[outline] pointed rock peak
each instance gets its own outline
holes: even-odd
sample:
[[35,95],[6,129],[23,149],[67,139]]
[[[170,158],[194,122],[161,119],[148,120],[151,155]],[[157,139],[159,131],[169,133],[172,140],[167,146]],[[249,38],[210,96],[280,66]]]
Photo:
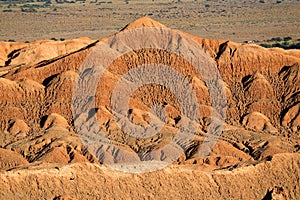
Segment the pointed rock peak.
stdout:
[[279,72],[279,76],[286,82],[289,82],[293,84],[296,82],[294,81],[300,80],[300,70],[299,63],[296,63],[291,66],[287,66],[283,67],[283,69]]
[[253,77],[254,81],[256,79],[265,79],[265,78],[261,73],[257,72],[253,75],[252,79]]
[[296,63],[294,64],[289,68],[288,73],[298,75],[299,73],[299,68],[300,70],[299,65],[300,64]]
[[265,84],[270,85],[270,84],[266,78],[265,77],[265,76],[258,72],[256,72],[252,75],[244,77],[242,81],[244,86],[244,88],[246,88],[252,85],[252,84],[257,82],[261,84]]
[[145,16],[146,17],[142,17],[132,22],[125,26],[122,30],[125,30],[137,28],[149,27],[162,28],[166,28],[166,26],[154,20],[149,17]]

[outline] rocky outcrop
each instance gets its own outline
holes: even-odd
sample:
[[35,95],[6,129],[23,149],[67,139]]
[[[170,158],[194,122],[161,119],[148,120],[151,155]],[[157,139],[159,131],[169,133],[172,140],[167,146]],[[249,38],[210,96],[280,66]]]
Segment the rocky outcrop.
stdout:
[[[63,41],[41,41],[30,43],[0,43],[0,95],[0,185],[1,189],[0,198],[8,199],[19,192],[20,196],[28,196],[49,199],[67,199],[106,198],[113,194],[115,198],[126,198],[130,196],[153,199],[166,198],[178,199],[203,197],[216,199],[227,198],[261,199],[269,195],[298,199],[299,161],[300,102],[299,73],[300,53],[296,50],[266,49],[253,44],[239,44],[229,41],[202,39],[174,29],[174,34],[163,40],[179,48],[184,47],[187,38],[203,48],[206,57],[216,68],[210,67],[200,72],[195,69],[192,62],[184,58],[179,54],[156,48],[139,48],[118,56],[106,69],[97,82],[84,77],[99,69],[98,65],[92,65],[81,74],[79,72],[89,56],[106,41],[110,41],[109,46],[117,45],[108,38],[95,41],[85,38]],[[143,84],[133,90],[127,99],[114,93],[117,87],[120,95],[126,93],[139,77],[145,80],[143,72],[147,72],[153,63],[158,64],[160,70],[166,70],[163,78],[164,84],[151,83]],[[144,17],[126,26],[123,30],[112,37],[137,29],[152,28],[163,32],[167,27],[147,17]],[[113,166],[117,169],[135,170],[136,164],[127,169],[129,163],[141,163],[142,169],[151,169],[166,163],[170,164],[169,168],[154,172],[137,175],[114,172],[103,166]],[[79,93],[83,99],[78,98],[75,84],[78,79],[91,84],[86,89],[95,85],[94,96],[86,96],[85,92]],[[196,104],[192,104],[185,85],[189,85],[193,91]],[[157,71],[147,75],[157,78],[161,71]],[[214,88],[222,88],[221,92],[212,94]],[[77,107],[81,103],[84,108],[78,112]],[[189,133],[187,138],[180,133]],[[143,68],[134,74],[133,70]],[[182,37],[174,37],[177,33]],[[219,75],[213,72],[219,70]],[[127,84],[119,86],[120,82]],[[121,107],[127,109],[119,111]],[[220,135],[216,134],[220,129]]]

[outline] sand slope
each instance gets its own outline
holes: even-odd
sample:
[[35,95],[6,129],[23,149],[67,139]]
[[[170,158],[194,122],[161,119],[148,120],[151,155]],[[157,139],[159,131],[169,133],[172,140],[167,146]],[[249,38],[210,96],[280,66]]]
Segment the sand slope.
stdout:
[[[205,51],[219,70],[222,79],[218,80],[223,87],[226,95],[226,114],[223,130],[212,150],[206,156],[201,156],[201,145],[208,145],[204,142],[214,112],[207,82],[193,67],[188,61],[175,54],[159,49],[139,49],[119,57],[109,66],[97,84],[94,109],[88,110],[73,118],[72,102],[74,86],[81,66],[90,53],[102,44],[107,38],[95,41],[85,38],[63,41],[41,41],[30,43],[0,43],[0,141],[0,175],[1,199],[35,198],[56,199],[71,198],[80,199],[115,198],[119,199],[132,197],[146,199],[221,199],[259,199],[280,196],[284,199],[299,199],[300,134],[300,51],[296,50],[267,49],[251,44],[240,44],[229,41],[203,39],[175,30],[174,31],[197,42]],[[180,106],[174,94],[166,88],[155,84],[145,85],[134,91],[130,97],[128,115],[131,124],[146,127],[152,119],[165,124],[160,133],[148,138],[137,139],[123,132],[118,125],[111,109],[111,95],[120,78],[129,71],[144,63],[158,63],[170,66],[185,77],[195,91],[199,106],[199,127],[192,141],[179,140],[161,151],[154,151],[162,148],[172,140],[183,120],[180,115]],[[173,165],[160,171],[137,175],[111,171],[101,164],[128,161],[169,161],[171,153],[180,155]],[[93,123],[93,116],[97,116],[98,124],[116,147],[98,146],[93,149],[88,149],[79,136],[74,121],[83,120],[87,122],[80,130],[89,130]],[[146,16],[126,26],[121,32],[148,27],[163,29],[168,28]],[[154,118],[149,111],[156,104],[162,105],[168,115],[164,118]],[[179,45],[184,43],[171,37],[171,41]],[[217,113],[214,117],[220,118],[221,114]]]

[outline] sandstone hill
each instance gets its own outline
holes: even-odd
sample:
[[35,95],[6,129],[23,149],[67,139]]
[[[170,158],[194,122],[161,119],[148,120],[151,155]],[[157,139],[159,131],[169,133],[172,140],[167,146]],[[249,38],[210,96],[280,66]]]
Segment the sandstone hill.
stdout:
[[[95,41],[85,38],[63,41],[39,41],[31,43],[16,43],[0,42],[0,199],[126,199],[130,198],[143,199],[300,199],[300,50],[267,49],[253,44],[241,44],[228,41],[202,39],[177,30],[172,30],[176,33],[195,41],[205,52],[218,69],[220,76],[217,83],[222,86],[226,95],[226,101],[222,108],[226,110],[221,134],[216,138],[216,142],[206,154],[202,155],[214,118],[222,121],[222,115],[215,107],[210,92],[209,83],[194,69],[192,64],[175,53],[155,48],[136,49],[117,58],[105,71],[96,86],[94,108],[74,117],[74,85],[78,79],[81,67],[88,57],[92,53],[104,42],[109,41],[109,37]],[[195,91],[200,116],[197,120],[197,130],[193,138],[188,142],[181,140],[171,143],[179,128],[184,122],[181,112],[179,102],[170,90],[157,84],[146,84],[134,91],[130,97],[127,116],[133,126],[147,127],[153,120],[165,124],[159,133],[148,138],[136,138],[123,132],[118,124],[111,107],[112,94],[121,77],[134,68],[147,63],[157,63],[170,66],[182,75]],[[128,162],[171,162],[172,164],[161,170],[139,174],[125,173],[107,168],[105,164]],[[95,115],[100,128],[114,145],[105,145],[89,148],[77,132],[84,130],[89,131]],[[152,27],[158,30],[163,30],[168,28],[150,18],[144,17],[128,25],[116,35],[132,30]],[[165,108],[166,116],[161,118],[153,116],[151,110],[155,104]],[[177,40],[171,36],[169,40],[179,46],[184,45],[184,40]],[[84,120],[89,125],[78,128],[75,123],[79,120]],[[171,161],[169,155],[178,154],[178,159]],[[113,39],[109,45],[114,46]]]

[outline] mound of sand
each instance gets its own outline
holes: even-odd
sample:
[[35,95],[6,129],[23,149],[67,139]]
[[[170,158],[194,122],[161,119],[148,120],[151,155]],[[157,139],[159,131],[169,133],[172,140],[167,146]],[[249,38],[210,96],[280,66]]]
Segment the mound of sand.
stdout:
[[[75,116],[73,108],[77,106],[80,100],[74,97],[74,85],[82,65],[90,54],[106,39],[95,41],[85,38],[63,41],[39,41],[31,43],[0,43],[0,122],[0,175],[1,199],[14,199],[22,197],[53,199],[64,199],[109,198],[127,198],[131,197],[157,199],[161,198],[190,199],[202,197],[208,199],[233,198],[258,199],[280,196],[283,198],[300,199],[298,183],[299,178],[300,104],[300,74],[299,70],[300,54],[298,50],[267,49],[251,44],[240,44],[229,41],[202,39],[177,30],[173,30],[177,33],[196,41],[205,51],[220,73],[220,78],[214,82],[225,90],[226,100],[218,107],[214,107],[214,100],[220,100],[220,94],[211,95],[211,79],[204,79],[213,75],[210,68],[203,74],[199,73],[191,63],[177,54],[161,49],[138,49],[117,57],[106,69],[96,84],[90,80],[81,77],[83,81],[95,84],[95,96],[84,99],[86,107]],[[113,93],[121,78],[132,70],[149,63],[158,63],[170,67],[183,76],[185,82],[191,85],[199,105],[192,108],[199,117],[195,120],[188,122],[180,103],[187,103],[188,99],[184,92],[178,95],[169,88],[153,83],[146,84],[133,91],[128,100],[128,109],[116,114],[113,106],[124,99],[111,100]],[[126,174],[108,170],[105,164],[121,164],[117,167],[126,167],[126,161],[131,163],[144,161],[146,169],[158,163],[167,162],[172,165],[165,169],[140,175]],[[164,30],[165,26],[147,17],[144,17],[127,25],[119,34],[132,30],[152,27]],[[191,138],[175,137],[182,127],[196,127]],[[156,134],[148,135],[147,131],[151,123],[163,124]],[[171,35],[168,42],[179,47],[185,45],[185,40],[179,39]],[[224,126],[212,127],[215,121],[222,120],[221,110],[227,110],[224,119]],[[138,126],[145,130],[139,137],[134,137],[140,132],[132,128]],[[179,88],[177,77],[171,77],[170,82],[175,82],[175,90]],[[211,130],[223,129],[221,135],[216,137]],[[123,80],[131,85],[137,76]],[[216,141],[215,145],[210,145],[206,138]],[[98,66],[92,66],[86,73],[96,70]],[[129,86],[122,86],[121,91],[126,91]],[[87,104],[95,99],[94,105]],[[130,135],[124,130],[131,129]],[[115,45],[113,40],[107,45]],[[107,141],[99,146],[99,141]],[[86,145],[87,140],[94,142]]]

